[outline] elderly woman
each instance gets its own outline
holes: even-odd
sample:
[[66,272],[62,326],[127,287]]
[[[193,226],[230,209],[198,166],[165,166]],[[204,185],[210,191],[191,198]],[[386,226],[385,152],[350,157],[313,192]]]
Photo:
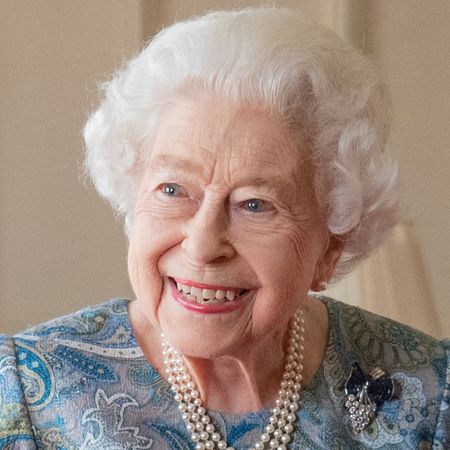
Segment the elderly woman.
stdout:
[[85,126],[86,166],[97,189],[125,219],[129,245],[128,268],[136,300],[115,299],[38,326],[1,341],[0,378],[0,448],[103,449],[264,449],[449,448],[449,390],[445,390],[447,361],[444,343],[394,322],[313,293],[344,274],[381,242],[397,220],[396,171],[384,152],[387,127],[386,101],[383,86],[367,60],[324,28],[302,22],[290,11],[269,8],[213,13],[166,28],[106,86],[104,100]]

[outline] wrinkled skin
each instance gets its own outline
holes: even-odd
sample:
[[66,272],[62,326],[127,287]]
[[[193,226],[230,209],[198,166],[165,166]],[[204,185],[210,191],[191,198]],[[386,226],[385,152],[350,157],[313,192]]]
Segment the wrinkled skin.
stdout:
[[[326,346],[327,320],[325,307],[318,301],[307,296],[308,290],[331,276],[342,249],[326,229],[325,218],[315,200],[313,185],[313,169],[307,150],[294,145],[290,134],[280,118],[272,116],[257,108],[236,107],[217,97],[207,97],[181,100],[165,113],[152,143],[151,154],[140,184],[129,248],[129,276],[137,298],[130,306],[130,318],[146,357],[163,374],[158,334],[163,331],[173,346],[182,351],[207,407],[233,413],[244,412],[270,406],[275,397],[281,376],[284,341],[289,320],[299,306],[304,305],[306,323],[305,377],[310,378],[319,367]],[[228,286],[250,290],[247,300],[235,311],[217,314],[203,314],[188,310],[174,300],[169,284],[169,276],[208,284]]]

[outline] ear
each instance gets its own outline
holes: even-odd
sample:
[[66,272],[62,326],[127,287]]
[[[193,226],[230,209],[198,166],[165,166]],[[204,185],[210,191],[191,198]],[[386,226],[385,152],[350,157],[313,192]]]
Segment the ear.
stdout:
[[311,284],[311,290],[318,292],[324,290],[322,284],[329,281],[331,279],[344,248],[346,241],[345,236],[340,236],[330,235],[328,238],[328,242],[321,258],[317,263],[313,280]]

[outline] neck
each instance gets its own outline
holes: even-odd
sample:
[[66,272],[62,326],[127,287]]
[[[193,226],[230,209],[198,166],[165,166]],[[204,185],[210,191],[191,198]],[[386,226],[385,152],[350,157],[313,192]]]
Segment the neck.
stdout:
[[234,354],[207,359],[184,357],[185,363],[191,375],[204,402],[208,409],[221,411],[231,414],[237,414],[260,410],[272,406],[277,394],[282,375],[284,354],[283,345],[285,330],[280,331],[248,347],[251,351],[240,350]]

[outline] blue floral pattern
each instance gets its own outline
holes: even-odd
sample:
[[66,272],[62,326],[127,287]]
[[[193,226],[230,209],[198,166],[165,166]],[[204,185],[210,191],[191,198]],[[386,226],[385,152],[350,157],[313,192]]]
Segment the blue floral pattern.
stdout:
[[[116,299],[54,320],[25,331],[13,337],[0,336],[0,449],[109,450],[159,449],[195,450],[181,419],[172,391],[156,370],[147,362],[137,342],[128,318],[128,300]],[[327,306],[330,320],[328,342],[325,358],[319,371],[304,390],[297,428],[291,445],[291,449],[425,449],[442,450],[450,448],[450,396],[449,341],[441,342],[403,325],[331,299],[319,297]],[[345,419],[344,386],[354,360],[367,372],[380,365],[395,381],[401,389],[398,397],[384,404],[377,413],[375,420],[361,433],[355,435]],[[236,416],[210,411],[213,422],[230,445],[239,450],[247,448],[258,439],[270,414],[268,410]]]

